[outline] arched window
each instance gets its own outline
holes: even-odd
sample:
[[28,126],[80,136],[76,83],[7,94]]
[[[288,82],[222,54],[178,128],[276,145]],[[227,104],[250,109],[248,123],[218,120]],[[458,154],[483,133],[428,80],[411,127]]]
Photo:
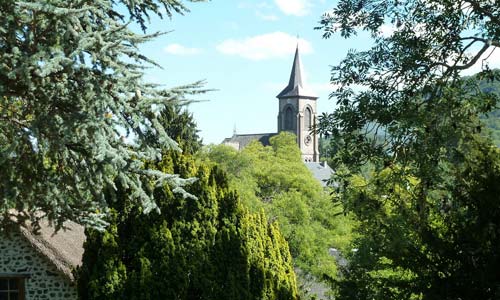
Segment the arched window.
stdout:
[[286,108],[285,113],[285,124],[284,129],[287,130],[293,130],[294,128],[294,114],[292,109],[290,106]]
[[310,130],[313,124],[312,123],[312,113],[309,107],[307,107],[305,108],[304,117],[304,122],[306,130]]

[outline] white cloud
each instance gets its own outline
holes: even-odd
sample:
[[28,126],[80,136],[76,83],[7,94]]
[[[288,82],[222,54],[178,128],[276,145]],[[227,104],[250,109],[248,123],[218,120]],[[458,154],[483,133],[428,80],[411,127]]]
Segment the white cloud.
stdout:
[[266,2],[261,2],[257,4],[256,7],[262,9],[271,9],[272,7],[271,5]]
[[267,21],[277,21],[278,19],[279,18],[275,15],[271,14],[265,14],[259,11],[256,11],[256,15],[261,19]]
[[274,0],[274,1],[280,10],[287,15],[302,16],[306,16],[309,12],[309,8],[311,5],[311,0]]
[[238,3],[237,7],[240,9],[247,9],[251,7],[251,4],[247,2],[242,2]]
[[307,41],[303,39],[298,39],[293,36],[283,32],[275,32],[266,34],[254,36],[239,40],[231,39],[223,41],[216,47],[219,52],[229,55],[236,55],[253,60],[262,60],[274,58],[285,58],[294,53],[298,41],[300,49],[302,54],[312,53],[313,51],[311,44]]
[[170,44],[164,48],[164,51],[171,54],[178,55],[194,55],[202,53],[201,49],[197,48],[191,48],[183,46],[179,44]]
[[277,21],[278,17],[273,13],[275,11],[275,7],[267,2],[258,2],[256,3],[255,1],[251,3],[247,2],[241,2],[238,4],[238,8],[248,10],[253,10],[255,11],[255,15],[259,18],[266,21]]

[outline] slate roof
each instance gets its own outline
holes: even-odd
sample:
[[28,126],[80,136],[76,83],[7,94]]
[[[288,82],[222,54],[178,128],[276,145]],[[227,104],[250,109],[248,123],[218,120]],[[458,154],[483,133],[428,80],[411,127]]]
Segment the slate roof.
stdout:
[[299,49],[298,44],[297,46],[293,64],[289,81],[288,86],[282,91],[277,95],[277,98],[284,98],[299,97],[306,98],[314,100],[318,98],[311,90],[307,88],[304,79],[301,62],[300,60]]
[[269,139],[274,136],[278,134],[276,133],[261,133],[257,134],[234,134],[232,137],[224,139],[222,143],[225,144],[233,146],[238,150],[242,150],[244,148],[253,141],[257,140],[263,144],[265,146],[266,146],[270,145],[269,140]]
[[54,234],[54,228],[46,221],[41,221],[40,225],[41,227],[38,233],[34,233],[30,226],[24,227],[20,227],[21,234],[28,240],[35,250],[43,255],[66,277],[71,281],[75,280],[72,271],[82,263],[82,258],[84,250],[83,246],[85,239],[84,227],[80,225],[70,221],[64,223],[65,228]]
[[335,172],[330,168],[326,162],[305,162],[305,164],[310,171],[311,171],[313,175],[317,180],[321,182],[322,186],[325,187],[327,186],[327,180],[330,179],[331,175]]

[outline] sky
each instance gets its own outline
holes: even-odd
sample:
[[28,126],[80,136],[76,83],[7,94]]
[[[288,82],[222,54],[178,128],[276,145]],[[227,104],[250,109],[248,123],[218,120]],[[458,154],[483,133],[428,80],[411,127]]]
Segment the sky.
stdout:
[[199,128],[204,144],[221,143],[224,138],[232,136],[235,127],[238,134],[277,132],[278,101],[276,96],[288,83],[295,50],[298,42],[307,85],[318,95],[318,113],[334,110],[334,101],[327,98],[332,89],[329,83],[331,66],[340,62],[350,48],[366,48],[366,39],[346,40],[336,37],[327,40],[322,38],[322,31],[314,29],[325,11],[332,9],[336,1],[314,0],[214,0],[206,3],[187,3],[188,7],[191,11],[183,16],[175,15],[170,19],[153,18],[147,32],[161,31],[170,32],[142,46],[140,51],[160,64],[162,68],[151,68],[146,71],[145,80],[171,87],[191,83],[198,80],[206,80],[206,88],[216,90],[197,98],[205,101],[190,104],[188,109],[192,112]]
[[[357,37],[346,40],[337,35],[327,39],[322,39],[322,31],[313,29],[319,25],[321,15],[335,6],[337,0],[213,0],[205,3],[187,3],[190,12],[183,16],[175,15],[170,19],[153,18],[147,32],[161,31],[168,33],[140,47],[141,52],[158,63],[163,68],[151,68],[146,71],[145,80],[169,87],[187,84],[200,80],[206,80],[206,88],[215,90],[199,98],[200,102],[190,104],[188,109],[192,112],[199,128],[204,144],[221,143],[224,138],[232,136],[234,128],[238,134],[277,132],[278,101],[276,96],[288,83],[295,50],[298,42],[307,85],[318,95],[318,113],[334,111],[335,101],[328,96],[334,90],[330,84],[331,66],[338,64],[350,49],[367,50],[372,44],[368,34],[360,33]],[[496,52],[490,59],[500,62],[500,50]]]

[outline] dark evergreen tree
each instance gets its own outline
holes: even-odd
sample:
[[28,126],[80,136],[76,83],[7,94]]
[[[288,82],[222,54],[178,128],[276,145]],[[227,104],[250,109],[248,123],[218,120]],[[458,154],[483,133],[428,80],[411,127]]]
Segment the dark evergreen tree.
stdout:
[[[167,135],[173,139],[185,153],[193,154],[199,150],[202,145],[202,141],[198,134],[199,131],[195,121],[191,113],[180,103],[173,101],[167,103],[163,109],[161,110],[156,118],[163,127]],[[153,145],[156,138],[154,132],[148,132],[147,137]],[[157,143],[159,147],[163,146]]]
[[249,214],[241,205],[236,194],[229,190],[226,176],[215,167],[210,168],[205,165],[198,165],[187,155],[171,151],[163,156],[163,160],[154,167],[164,172],[177,173],[184,177],[196,176],[197,180],[185,189],[194,197],[185,198],[175,193],[170,186],[164,185],[153,189],[162,213],[142,214],[143,208],[131,200],[129,188],[119,185],[116,193],[111,190],[106,197],[116,198],[109,220],[110,225],[106,231],[88,230],[82,266],[77,273],[80,299],[246,299],[297,299],[295,276],[287,244],[274,223],[269,224],[263,214]]

